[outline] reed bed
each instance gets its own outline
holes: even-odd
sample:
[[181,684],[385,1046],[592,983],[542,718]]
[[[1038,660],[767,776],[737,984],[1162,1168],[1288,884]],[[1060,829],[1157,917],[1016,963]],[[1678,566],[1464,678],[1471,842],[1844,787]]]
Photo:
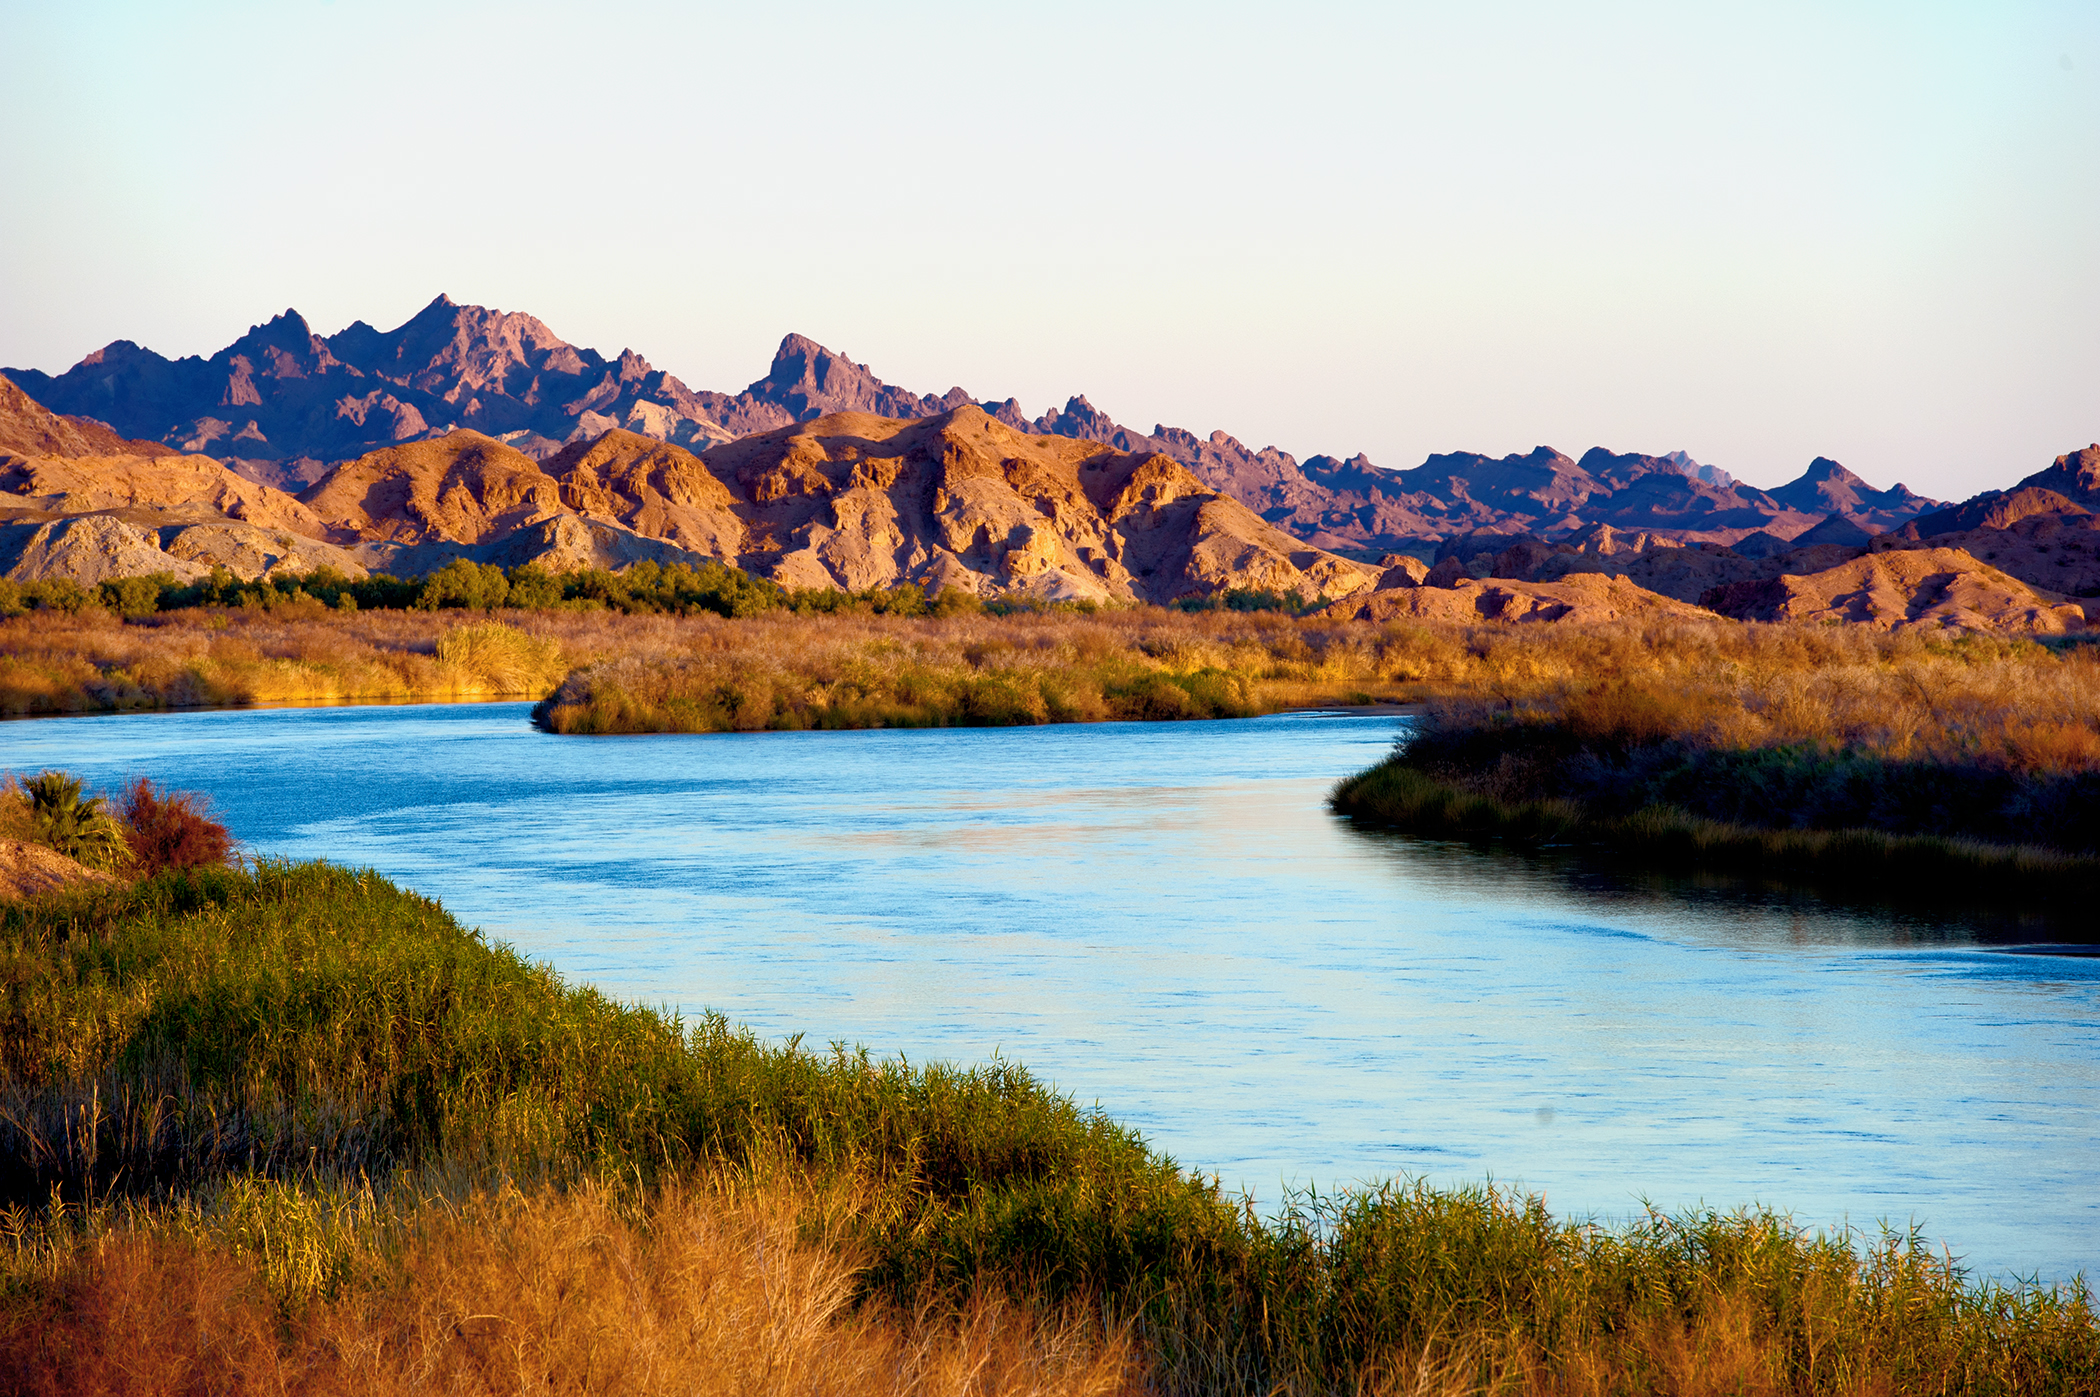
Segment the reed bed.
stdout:
[[[1375,627],[1296,620],[1279,613],[1183,612],[1165,609],[904,615],[857,608],[807,614],[776,610],[750,617],[621,613],[613,610],[334,610],[310,601],[263,608],[189,609],[127,621],[106,610],[40,611],[0,621],[0,713],[25,714],[279,702],[345,702],[547,695],[561,685],[548,722],[557,731],[674,731],[740,727],[1058,721],[1110,717],[1216,717],[1330,703],[1366,703],[1399,696],[1404,687],[1382,671]],[[496,666],[462,640],[508,632],[508,662]]]
[[1403,1183],[1291,1200],[1271,1219],[1002,1061],[967,1070],[760,1043],[713,1017],[689,1023],[571,986],[369,872],[270,864],[166,873],[125,887],[81,890],[0,908],[0,1366],[21,1390],[210,1390],[707,1388],[710,1362],[751,1390],[1275,1393],[1524,1392],[2081,1392],[2100,1382],[2100,1333],[2086,1288],[1979,1284],[1915,1236],[1819,1237],[1769,1213],[1694,1213],[1608,1227],[1552,1217],[1534,1197]]
[[[277,703],[317,704],[542,696],[573,664],[564,641],[579,633],[593,639],[606,628],[563,614],[506,613],[498,617],[460,611],[333,613],[315,603],[302,608],[174,612],[130,622],[104,610],[34,612],[0,621],[0,715],[12,716]],[[654,618],[619,618],[640,631]]]
[[443,1393],[467,1396],[543,1392],[809,1397],[1109,1397],[1146,1391],[1146,1371],[1126,1328],[1112,1333],[1083,1311],[1050,1316],[989,1291],[937,1312],[904,1312],[878,1302],[857,1304],[853,1250],[806,1234],[810,1201],[791,1189],[723,1185],[695,1190],[671,1186],[640,1202],[589,1185],[566,1191],[473,1193],[454,1205],[431,1204],[342,1249],[357,1259],[357,1277],[322,1294],[297,1269],[307,1245],[297,1229],[264,1230],[269,1213],[296,1214],[298,1196],[247,1185],[219,1213],[111,1229],[71,1252],[0,1318],[0,1367],[14,1375],[6,1390],[27,1393]]
[[1701,634],[1683,632],[1584,676],[1531,678],[1434,697],[1392,758],[1337,785],[1332,801],[1339,811],[1437,838],[1502,838],[1525,844],[1595,843],[1680,867],[1707,866],[1786,876],[1809,874],[1937,897],[1951,891],[2064,902],[2100,892],[2100,652],[2083,645],[2059,649],[1987,638],[1931,643],[1912,638],[1749,627]]
[[542,721],[554,731],[583,733],[1067,721],[1112,718],[1236,716],[1285,708],[1471,698],[1490,705],[1548,704],[1615,679],[1637,682],[1718,737],[1765,742],[1774,734],[1873,744],[1896,756],[1998,745],[2028,764],[2086,760],[2099,746],[2081,695],[2092,649],[2049,650],[2031,641],[1974,637],[1945,642],[1852,629],[1701,621],[1454,625],[1376,624],[1266,611],[1062,608],[910,614],[837,593],[838,606],[734,616],[563,609],[333,610],[310,596],[261,607],[199,607],[124,619],[108,609],[42,610],[0,620],[0,714],[277,702],[339,702],[515,696],[543,697]]

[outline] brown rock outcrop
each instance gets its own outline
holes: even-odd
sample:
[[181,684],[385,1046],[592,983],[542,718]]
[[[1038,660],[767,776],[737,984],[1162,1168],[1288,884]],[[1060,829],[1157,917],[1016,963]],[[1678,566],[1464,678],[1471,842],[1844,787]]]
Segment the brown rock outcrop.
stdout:
[[1889,549],[1858,557],[1837,566],[1804,576],[1788,575],[1720,587],[1703,599],[1713,610],[1739,619],[1764,621],[1841,622],[1889,630],[1918,627],[1986,632],[2060,633],[2085,629],[2085,611],[2053,593],[2041,592],[1957,548]]
[[0,574],[16,582],[68,578],[89,585],[119,577],[166,574],[179,581],[195,580],[222,566],[244,581],[286,572],[302,575],[325,567],[354,578],[368,572],[362,561],[344,549],[282,529],[270,529],[226,518],[183,522],[176,511],[114,510],[75,515],[35,511],[0,511]]
[[1902,531],[1908,538],[1930,538],[1971,532],[1980,529],[2003,530],[2031,517],[2050,514],[2077,515],[2091,514],[2090,510],[2056,490],[2029,484],[2004,493],[1992,493],[1912,520]]
[[748,530],[745,564],[787,585],[865,587],[906,581],[953,586],[984,594],[1016,589],[1053,597],[1132,598],[1161,601],[1237,587],[1328,597],[1368,588],[1378,570],[1334,556],[1286,535],[1163,456],[1121,453],[1091,441],[1027,434],[969,404],[941,416],[911,421],[847,413],[742,439],[708,453],[704,463],[731,489]]
[[1439,589],[1449,589],[1474,579],[1464,563],[1457,556],[1445,556],[1425,573],[1419,585]]
[[298,496],[333,542],[414,545],[438,542],[481,544],[562,512],[561,488],[529,457],[479,432],[459,430],[438,439],[379,450],[342,465]]
[[1704,543],[1679,546],[1658,542],[1638,553],[1602,555],[1561,553],[1549,556],[1528,580],[1548,581],[1590,573],[1624,578],[1645,589],[1683,602],[1696,603],[1715,588],[1776,577],[1787,572],[1812,574],[1862,555],[1864,549],[1839,545],[1820,545],[1766,557],[1747,557],[1726,546]]
[[91,418],[58,415],[32,399],[11,381],[0,375],[0,455],[12,454],[29,457],[60,457],[174,454],[172,449],[152,442],[126,440],[107,424]]
[[1379,622],[1413,620],[1461,623],[1502,622],[1552,622],[1589,623],[1635,618],[1711,618],[1710,612],[1652,593],[1623,579],[1596,575],[1575,575],[1556,582],[1542,583],[1466,579],[1447,586],[1432,585],[1349,596],[1326,606],[1318,614],[1324,617]]
[[184,582],[207,573],[210,567],[172,557],[163,550],[154,531],[106,514],[90,514],[27,522],[0,523],[0,565],[9,581],[32,581],[67,578],[89,586],[117,578],[167,573]]
[[316,538],[327,536],[320,519],[295,496],[241,477],[209,457],[168,454],[157,456],[16,457],[0,461],[0,506],[68,515],[111,510],[140,511],[199,522],[226,518]]
[[1430,568],[1419,559],[1405,555],[1389,554],[1380,559],[1378,566],[1382,569],[1375,583],[1375,589],[1384,589],[1425,585]]
[[2021,515],[2003,528],[1984,527],[1917,538],[1906,530],[1877,537],[1872,544],[1874,552],[1928,550],[1938,548],[1960,549],[2031,586],[2076,597],[2100,597],[2100,516],[2077,506]]
[[544,463],[543,470],[558,481],[561,503],[583,517],[617,522],[638,535],[660,539],[704,556],[737,557],[744,551],[745,525],[737,513],[738,499],[695,455],[678,446],[617,428],[592,441],[574,441]]

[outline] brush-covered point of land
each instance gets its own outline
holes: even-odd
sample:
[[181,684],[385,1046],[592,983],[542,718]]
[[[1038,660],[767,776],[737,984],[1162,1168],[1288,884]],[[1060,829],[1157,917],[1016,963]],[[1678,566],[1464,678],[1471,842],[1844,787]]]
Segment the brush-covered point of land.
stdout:
[[[276,610],[184,611],[130,623],[107,611],[38,612],[0,621],[0,715],[11,716],[287,703],[463,700],[544,695],[572,664],[565,641],[604,632],[607,623],[580,616],[495,618],[457,611],[333,613],[317,605]],[[653,618],[613,618],[613,623],[646,627]]]
[[764,1045],[713,1017],[689,1023],[571,986],[369,872],[268,863],[181,871],[0,906],[0,1365],[23,1391],[166,1389],[171,1372],[198,1390],[428,1389],[514,1392],[618,1383],[624,1391],[676,1390],[711,1359],[772,1391],[966,1391],[996,1391],[1293,1393],[1434,1391],[2077,1392],[2100,1381],[2100,1334],[2087,1291],[1974,1284],[1912,1237],[1867,1244],[1805,1235],[1770,1213],[1662,1215],[1612,1229],[1553,1219],[1535,1198],[1398,1184],[1296,1201],[1271,1221],[1005,1062],[968,1070]]
[[1590,672],[1434,698],[1390,759],[1336,787],[1336,809],[1434,837],[1505,837],[1531,843],[1594,841],[1672,861],[1800,871],[1934,888],[1996,874],[2051,897],[2100,887],[2100,652],[2083,645],[2061,648],[1979,637],[1943,642],[1820,629],[1678,627],[1604,646]]
[[922,620],[868,617],[746,620],[695,632],[681,653],[624,657],[576,670],[535,711],[535,721],[552,732],[576,734],[971,725],[990,726],[1109,720],[1244,717],[1308,701],[1365,701],[1392,687],[1377,674],[1376,659],[1346,636],[1283,619],[1147,609],[1138,612],[987,615]]

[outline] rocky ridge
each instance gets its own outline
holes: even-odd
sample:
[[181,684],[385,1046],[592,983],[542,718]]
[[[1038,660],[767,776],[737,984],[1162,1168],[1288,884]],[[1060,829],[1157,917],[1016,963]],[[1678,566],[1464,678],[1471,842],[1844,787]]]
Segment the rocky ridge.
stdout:
[[1305,542],[1366,557],[1389,551],[1413,551],[1480,530],[1564,535],[1603,524],[1690,541],[1730,543],[1757,531],[1786,541],[1835,519],[1860,541],[1937,505],[1898,486],[1882,492],[1822,457],[1795,483],[1760,492],[1680,451],[1654,457],[1592,449],[1576,461],[1549,447],[1499,458],[1464,452],[1434,456],[1411,471],[1380,469],[1363,456],[1297,458],[1273,446],[1253,450],[1221,430],[1204,435],[1159,423],[1148,433],[1116,423],[1080,394],[1030,420],[1015,400],[979,400],[958,386],[933,396],[883,383],[869,368],[798,334],[784,337],[766,374],[735,395],[692,388],[629,349],[614,357],[568,343],[533,316],[460,305],[441,295],[394,331],[359,323],[323,338],[290,309],[211,356],[171,360],[128,341],[115,341],[59,375],[7,369],[32,398],[58,411],[93,417],[180,451],[215,455],[252,479],[295,491],[317,481],[330,464],[380,449],[471,428],[539,460],[616,428],[692,450],[840,412],[927,419],[973,404],[1017,431],[1098,443],[1130,455],[1163,455]]
[[1239,587],[1325,598],[1370,588],[1384,570],[1325,553],[1281,532],[1163,456],[1121,453],[1092,441],[1028,434],[966,404],[935,417],[896,418],[847,411],[747,435],[700,457],[675,444],[615,427],[539,459],[472,429],[381,448],[338,465],[293,496],[198,455],[0,457],[0,568],[17,581],[64,575],[86,582],[163,572],[185,580],[221,565],[244,577],[321,567],[418,575],[457,557],[507,565],[535,562],[552,570],[723,560],[797,588],[955,587],[980,596],[1018,591],[1051,599],[1169,600]]

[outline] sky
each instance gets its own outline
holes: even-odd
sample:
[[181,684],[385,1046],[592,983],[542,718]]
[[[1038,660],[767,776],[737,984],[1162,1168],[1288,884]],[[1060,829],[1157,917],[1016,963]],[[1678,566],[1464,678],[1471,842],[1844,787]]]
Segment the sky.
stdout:
[[698,388],[734,391],[762,375],[782,334],[801,332],[916,391],[1017,397],[1032,416],[1078,392],[1127,426],[1225,430],[1247,443],[1411,467],[1436,450],[1686,451],[1760,486],[1791,480],[1818,454],[1942,499],[2003,486],[2100,437],[2100,4],[1724,4],[791,4],[117,3],[0,1],[11,79],[0,182],[0,363],[58,371],[117,337],[172,355],[208,354],[288,306],[326,335],[359,318],[389,329],[436,296],[535,314],[566,339],[610,354],[629,347]]

